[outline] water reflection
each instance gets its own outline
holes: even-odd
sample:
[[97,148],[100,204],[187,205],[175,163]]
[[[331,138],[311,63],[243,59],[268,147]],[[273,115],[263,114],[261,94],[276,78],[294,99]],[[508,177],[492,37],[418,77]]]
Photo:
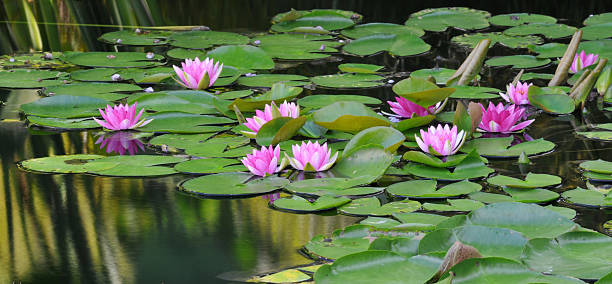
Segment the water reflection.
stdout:
[[107,153],[117,153],[120,155],[124,155],[127,151],[129,155],[135,155],[137,152],[145,150],[144,145],[136,136],[133,132],[123,131],[107,134],[101,134],[95,143],[96,144],[100,144],[100,149],[105,149]]

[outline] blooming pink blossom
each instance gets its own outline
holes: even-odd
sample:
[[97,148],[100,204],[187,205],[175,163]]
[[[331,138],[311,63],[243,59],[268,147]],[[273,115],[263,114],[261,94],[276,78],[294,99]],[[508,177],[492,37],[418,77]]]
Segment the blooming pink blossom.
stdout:
[[329,150],[325,142],[322,146],[317,142],[308,141],[308,143],[304,142],[300,145],[297,144],[292,146],[293,157],[291,158],[285,152],[285,156],[288,158],[289,162],[295,169],[309,171],[324,171],[330,168],[336,161],[338,155],[337,151],[332,157],[330,148]]
[[295,118],[299,117],[300,109],[299,111],[299,106],[294,103],[287,103],[285,100],[278,108],[274,102],[270,104],[265,105],[264,111],[256,110],[256,115],[251,118],[246,118],[247,123],[243,124],[252,131],[242,131],[243,134],[248,137],[254,138],[259,130],[264,124],[273,119],[279,117],[290,117]]
[[248,170],[255,175],[262,176],[271,175],[281,170],[284,166],[279,166],[278,164],[280,157],[280,146],[278,145],[273,149],[271,144],[268,148],[262,146],[261,150],[253,149],[253,154],[247,154],[241,161]]
[[500,93],[501,97],[508,102],[518,105],[524,105],[529,104],[528,94],[528,90],[532,83],[528,84],[526,83],[522,83],[519,81],[516,85],[510,84],[507,85],[507,94]]
[[583,49],[580,53],[581,54],[576,54],[572,64],[570,68],[571,73],[576,73],[581,70],[587,67],[588,66],[592,65],[596,62],[598,58],[598,54],[589,54],[587,55]]
[[215,63],[213,59],[207,58],[203,61],[196,57],[195,60],[187,59],[181,63],[182,69],[174,65],[173,66],[174,70],[179,78],[178,83],[187,88],[198,90],[205,89],[212,86],[218,78],[223,68],[223,64],[219,65],[220,61]]
[[132,129],[146,125],[154,119],[147,120],[143,119],[139,121],[138,120],[141,116],[144,110],[144,108],[136,115],[137,102],[135,102],[132,106],[119,104],[120,105],[112,107],[108,104],[105,110],[99,109],[99,111],[104,120],[104,121],[99,120],[94,117],[93,119],[99,124],[105,128],[111,130],[119,130]]
[[497,132],[506,133],[518,131],[526,127],[532,123],[534,119],[529,120],[516,124],[524,116],[525,108],[515,105],[504,106],[501,102],[496,106],[490,102],[488,107],[485,111],[484,105],[480,104],[482,111],[482,118],[478,128],[482,131],[489,132]]
[[106,146],[106,152],[109,153],[115,152],[120,155],[124,155],[127,149],[128,155],[133,155],[140,150],[144,152],[144,144],[138,139],[133,137],[133,133],[129,132],[117,132],[109,136],[103,135],[99,137],[95,144],[100,144],[100,149],[104,149]]
[[446,102],[447,101],[440,102],[427,108],[421,106],[405,98],[396,95],[396,101],[387,101],[391,108],[391,111],[395,113],[395,117],[396,116],[407,118],[411,118],[415,116],[425,116],[431,114],[435,114],[442,110]]
[[415,134],[416,141],[421,150],[427,153],[436,155],[447,156],[455,154],[462,146],[466,138],[465,131],[457,132],[457,127],[455,124],[451,129],[447,123],[443,126],[439,123],[437,127],[431,126],[427,132],[420,130],[421,138]]

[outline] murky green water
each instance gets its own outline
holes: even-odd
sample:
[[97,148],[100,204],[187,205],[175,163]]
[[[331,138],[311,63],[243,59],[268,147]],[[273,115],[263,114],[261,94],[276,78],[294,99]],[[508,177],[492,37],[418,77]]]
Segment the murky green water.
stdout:
[[[177,191],[176,184],[187,177],[179,175],[165,178],[113,178],[82,175],[58,175],[36,174],[20,171],[14,163],[22,160],[53,155],[88,153],[104,154],[96,140],[95,133],[77,132],[54,133],[25,128],[18,111],[19,105],[39,99],[37,93],[31,90],[0,90],[0,101],[6,102],[0,109],[0,142],[0,283],[20,282],[29,283],[53,282],[98,283],[155,283],[224,282],[228,279],[244,279],[253,274],[266,272],[312,262],[299,253],[299,249],[313,237],[358,222],[360,218],[339,215],[335,216],[290,214],[270,209],[262,197],[221,200],[195,198]],[[589,123],[608,122],[611,115],[595,111],[583,116],[568,116],[558,117],[541,114],[528,133],[535,138],[544,138],[559,145],[554,152],[532,158],[530,168],[520,169],[515,160],[495,161],[491,164],[499,173],[509,175],[530,170],[563,176],[564,184],[555,190],[559,192],[575,186],[584,186],[577,169],[577,161],[597,159],[612,160],[612,144],[585,139],[575,135],[575,129]],[[309,4],[294,1],[287,3],[280,1],[272,8],[249,1],[250,9],[241,9],[241,1],[223,1],[224,6],[211,10],[214,3],[220,5],[221,1],[208,1],[197,9],[195,1],[185,1],[174,9],[164,9],[177,24],[206,24],[217,30],[264,31],[272,14],[292,8],[310,8]],[[457,67],[467,52],[444,45],[435,45],[435,49],[429,55],[397,61],[389,56],[381,55],[360,60],[353,57],[336,56],[329,60],[298,64],[290,63],[278,73],[309,75],[331,74],[341,62],[363,62],[396,67],[399,72],[436,66]],[[343,6],[342,1],[330,1],[338,8],[362,12],[368,21],[403,22],[408,14],[423,7],[393,9],[360,1]],[[610,212],[580,209],[576,222],[588,228],[603,231],[601,225],[612,217]],[[311,94],[330,93],[360,93],[387,99],[393,95],[389,87],[364,91],[308,90]],[[487,70],[488,85],[502,89],[509,78],[509,73],[499,69]],[[600,4],[560,12],[556,16],[581,19]],[[478,8],[501,14],[511,8],[483,6]],[[445,38],[424,38],[429,43],[447,41],[451,34],[437,35]],[[489,54],[507,54],[508,50],[497,47]],[[235,14],[235,9],[250,11],[247,17],[244,11]],[[551,9],[537,6],[532,9]],[[521,11],[530,11],[525,6]]]

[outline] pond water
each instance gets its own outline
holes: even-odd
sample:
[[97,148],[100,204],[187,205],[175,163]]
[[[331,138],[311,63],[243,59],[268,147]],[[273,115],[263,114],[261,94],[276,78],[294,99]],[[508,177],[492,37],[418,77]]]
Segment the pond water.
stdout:
[[[180,174],[159,178],[120,178],[78,174],[41,174],[20,170],[15,163],[33,158],[73,154],[93,154],[108,155],[99,142],[100,131],[83,131],[57,132],[46,129],[25,127],[20,106],[40,99],[37,89],[0,89],[0,101],[5,102],[0,108],[0,283],[110,283],[179,283],[202,282],[209,283],[245,280],[252,276],[314,262],[299,250],[314,237],[354,224],[364,219],[329,212],[320,214],[294,214],[273,209],[262,196],[239,199],[210,199],[198,198],[177,190],[177,183],[194,176]],[[516,177],[531,171],[563,177],[563,185],[550,189],[559,193],[571,188],[586,186],[577,166],[581,161],[601,159],[612,162],[612,143],[584,138],[574,133],[589,124],[606,123],[612,119],[611,113],[597,110],[596,102],[590,102],[588,113],[557,116],[539,113],[527,133],[534,138],[544,138],[557,145],[553,152],[530,157],[531,165],[518,166],[516,159],[491,160],[490,166],[500,174]],[[448,44],[449,38],[462,32],[455,31],[425,36],[424,40],[434,47],[430,53],[416,57],[397,59],[385,54],[362,58],[340,54],[324,60],[297,63],[289,62],[274,72],[309,76],[336,73],[338,64],[352,62],[376,64],[394,68],[394,76],[387,78],[397,81],[407,77],[408,72],[424,68],[440,67],[457,68],[470,51]],[[239,1],[223,1],[225,6],[213,15],[194,12],[214,9],[196,9],[191,6],[220,3],[216,0],[198,4],[194,1],[185,1],[175,9],[166,9],[176,24],[208,24],[215,30],[228,30],[249,34],[266,30],[271,17],[292,7],[299,9],[314,8],[316,3],[306,5],[300,1],[289,1],[291,6],[284,1],[254,10],[245,16],[245,11],[234,13],[234,9],[241,10]],[[335,7],[365,14],[364,22],[380,21],[402,23],[410,13],[422,8],[414,7],[381,10],[362,1],[347,5],[333,0]],[[578,213],[574,221],[584,227],[609,234],[602,225],[612,218],[612,211],[573,207]],[[360,94],[379,98],[384,101],[392,99],[391,83],[383,87],[363,90],[337,90],[313,87],[306,90],[304,94]],[[503,90],[516,72],[507,69],[484,68],[482,85]],[[550,15],[569,19],[568,24],[575,24],[590,13],[600,13],[598,3],[569,11],[548,11]],[[547,14],[544,7],[485,7],[479,8],[498,14],[513,8]],[[514,50],[498,46],[489,50],[489,55],[519,54]],[[147,147],[143,152],[138,144],[134,149],[140,154],[163,154],[159,148]],[[554,73],[555,65],[537,71],[543,73]],[[385,177],[379,183],[390,183],[397,178]],[[102,29],[94,38],[113,29]],[[328,7],[327,0],[320,7]],[[101,43],[99,48],[109,48]]]

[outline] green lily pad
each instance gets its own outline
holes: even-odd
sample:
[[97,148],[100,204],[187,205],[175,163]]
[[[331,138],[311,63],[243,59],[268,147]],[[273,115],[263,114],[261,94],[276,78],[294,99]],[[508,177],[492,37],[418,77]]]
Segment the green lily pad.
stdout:
[[469,194],[469,198],[473,200],[479,201],[487,204],[503,202],[511,202],[515,200],[510,197],[510,196],[502,194],[491,193],[485,192],[476,192]]
[[209,139],[208,140],[189,145],[185,148],[185,152],[189,155],[201,157],[208,157],[212,158],[219,157],[242,157],[252,152],[253,148],[248,146],[250,139],[243,136],[222,136]]
[[300,194],[318,196],[328,195],[345,196],[360,196],[377,194],[381,192],[385,189],[381,187],[355,187],[357,186],[369,183],[369,178],[365,179],[360,177],[358,178],[327,178],[309,179],[293,182],[285,187],[289,191],[295,194]]
[[512,135],[508,137],[486,138],[479,138],[466,142],[460,150],[462,152],[468,153],[474,150],[486,157],[502,158],[517,157],[524,152],[528,155],[534,155],[544,153],[553,150],[555,146],[555,144],[542,138],[520,143],[514,146],[510,146],[513,139]]
[[[32,53],[13,55],[0,55],[0,66],[7,68],[24,68],[47,69],[64,68],[71,67],[71,64],[67,64],[57,59],[62,55],[62,52],[36,52]],[[51,53],[52,59],[49,59],[45,56]]]
[[418,245],[423,235],[417,235],[414,237],[407,237],[385,238],[379,238],[373,241],[370,246],[368,250],[381,250],[394,252],[405,257],[409,257],[417,255]]
[[[213,134],[199,134],[195,135],[175,134],[170,134],[154,138],[148,143],[156,145],[164,144],[181,149],[185,149],[188,154],[194,152],[207,152],[211,154],[215,154],[220,153],[228,149],[235,149],[249,144],[250,140],[249,138],[242,136],[218,136],[210,138]],[[210,158],[215,156],[206,156]]]
[[108,83],[74,83],[72,84],[67,84],[63,85],[46,87],[43,92],[47,96],[63,95],[76,96],[84,96],[102,99],[102,100],[111,101],[119,100],[128,96],[130,92],[140,91],[143,89],[137,85],[117,83],[110,84]]
[[481,190],[482,186],[476,183],[470,182],[466,180],[446,185],[437,190],[437,180],[412,180],[393,184],[387,188],[387,192],[395,196],[415,198],[435,198],[459,196],[479,191]]
[[596,40],[608,38],[612,37],[612,31],[611,33],[612,23],[608,22],[607,23],[595,24],[590,25],[580,28],[583,32],[583,40]]
[[585,170],[590,171],[597,173],[608,174],[612,174],[612,162],[606,161],[599,159],[597,160],[588,161],[582,162],[579,166],[579,167]]
[[325,211],[339,207],[347,203],[351,202],[351,199],[344,197],[325,195],[320,197],[313,202],[311,202],[297,195],[295,195],[290,198],[281,198],[274,201],[273,206],[276,208],[293,212],[297,212],[301,213]]
[[513,200],[517,202],[530,203],[540,203],[552,201],[557,199],[560,195],[557,193],[546,189],[538,188],[519,188],[507,187],[502,190],[511,195]]
[[577,225],[568,219],[558,213],[535,204],[529,204],[514,202],[503,202],[501,203],[494,203],[474,211],[468,214],[468,221],[470,224],[490,227],[505,228],[520,232],[528,238],[537,238],[554,237],[574,229]]
[[39,88],[51,86],[64,84],[64,81],[66,73],[56,71],[40,70],[32,70],[16,69],[18,70],[2,71],[0,73],[0,87],[7,88]]
[[[430,76],[434,78],[437,84],[445,84],[451,77],[456,71],[455,69],[442,68],[438,67],[440,68],[422,69],[417,70],[410,73],[410,77],[413,78],[427,79]],[[480,80],[480,75],[477,75],[476,79]]]
[[591,207],[602,207],[607,208],[612,207],[612,195],[594,190],[588,190],[580,188],[574,189],[563,192],[561,196],[563,197],[566,202],[577,205]]
[[387,119],[380,115],[361,103],[348,101],[341,101],[326,106],[316,111],[313,115],[313,119],[316,124],[331,130],[335,130],[352,133],[357,133],[365,129],[376,126],[387,126],[391,124]]
[[365,179],[369,177],[369,182],[375,181],[382,176],[393,161],[393,156],[382,148],[382,146],[368,145],[354,150],[349,156],[343,156],[341,160],[330,170],[339,176],[352,178],[361,177]]
[[167,38],[173,33],[168,31],[159,31],[157,30],[138,32],[130,30],[120,30],[122,31],[109,32],[104,34],[97,39],[107,43],[118,45],[152,46],[159,45],[163,45],[167,43]]
[[238,79],[238,84],[243,85],[249,87],[272,87],[273,84],[280,82],[288,86],[302,86],[308,84],[309,82],[307,77],[299,75],[285,74],[261,74],[256,76],[250,77],[242,77]]
[[428,107],[446,99],[455,91],[455,88],[440,88],[435,84],[425,79],[419,78],[407,78],[396,83],[392,88],[393,92],[423,107]]
[[461,7],[451,7],[449,8],[439,8],[427,9],[411,14],[405,25],[417,27],[421,28],[427,31],[440,32],[445,31],[448,27],[452,27],[463,30],[483,29],[489,26],[488,18],[491,16],[489,12]]
[[68,118],[77,118],[99,116],[99,109],[105,108],[109,102],[98,98],[83,96],[57,95],[55,96],[42,98],[31,103],[21,105],[21,110],[25,112],[28,115],[33,115],[43,117]]
[[567,44],[557,43],[545,43],[547,44],[540,45],[536,45],[530,46],[528,47],[531,52],[537,53],[539,54],[535,57],[542,58],[559,58],[563,56],[566,50],[568,45]]
[[530,55],[512,55],[508,56],[501,56],[492,58],[485,61],[485,64],[492,67],[505,66],[510,66],[515,69],[530,68],[534,68],[543,66],[548,64],[552,61],[547,58],[538,58],[534,56]]
[[236,91],[231,91],[222,93],[216,96],[218,97],[218,98],[226,100],[232,100],[238,98],[242,98],[247,97],[253,94],[253,91],[251,90],[240,90]]
[[408,200],[392,202],[381,205],[379,199],[375,197],[371,197],[369,198],[363,198],[355,200],[350,203],[338,208],[339,212],[350,215],[363,216],[389,216],[395,213],[406,213],[415,211],[421,208],[421,204],[417,201]]
[[206,197],[245,197],[258,195],[272,192],[287,185],[290,182],[284,178],[273,176],[251,180],[253,175],[245,173],[222,173],[218,174],[208,175],[188,180],[180,185],[181,190]]
[[561,90],[557,88],[553,88],[532,86],[529,89],[528,93],[530,104],[531,104],[547,112],[557,114],[567,114],[573,112],[575,108],[575,103],[573,99],[567,95]]
[[266,104],[271,104],[271,102],[275,102],[277,105],[285,101],[289,101],[297,96],[304,90],[299,87],[289,87],[282,83],[276,83],[272,86],[271,90],[261,95],[244,99],[239,98],[234,100],[227,108],[233,110],[234,106],[238,107],[240,111],[244,112],[249,111],[254,111],[258,109],[263,109]]
[[186,160],[186,158],[182,157],[151,155],[136,155],[132,156],[111,156],[89,162],[94,166],[99,163],[103,166],[105,165],[114,164],[114,166],[110,168],[105,168],[88,169],[87,173],[108,176],[133,177],[160,176],[173,174],[177,173],[172,167],[164,166],[165,165],[177,163]]
[[[533,271],[524,265],[511,259],[494,257],[486,258],[473,258],[467,259],[452,267],[450,271],[453,271],[452,284],[459,283],[459,284],[470,283],[552,283],[575,284],[584,283],[579,280],[562,276],[554,275],[545,275]],[[451,279],[450,277],[447,277],[439,283],[444,283],[443,281]]]
[[376,237],[382,235],[379,233],[370,231],[370,226],[362,225],[353,225],[342,229],[333,231],[330,236],[318,235],[311,239],[305,246],[307,253],[312,256],[328,259],[338,259],[344,256],[368,250],[370,243],[369,237]]
[[596,131],[584,132],[578,131],[580,132],[576,132],[576,134],[584,136],[587,138],[608,141],[612,141],[612,131]]
[[604,276],[609,273],[612,266],[612,255],[609,253],[612,248],[612,239],[608,236],[595,232],[569,232],[551,239],[545,238],[531,239],[525,247],[522,259],[525,264],[531,269],[536,271],[587,279],[595,280]]
[[[420,151],[406,151],[402,157],[402,159],[414,162],[423,164],[434,167],[443,168],[453,167],[461,163],[467,156],[467,154],[457,154],[446,157],[444,161],[432,155],[424,153]],[[484,158],[480,157],[483,162],[485,163],[489,162]]]
[[198,59],[203,60],[207,57],[207,53],[204,50],[194,49],[175,48],[168,50],[166,54],[169,58],[181,60],[187,59],[191,59],[200,58]]
[[584,177],[590,180],[600,182],[611,182],[612,180],[612,176],[611,174],[607,174],[592,172],[586,172],[582,175],[584,175]]
[[447,199],[446,202],[448,203],[423,203],[423,209],[431,211],[452,212],[467,212],[475,210],[480,208],[484,206],[484,204],[478,201],[467,199]]
[[315,84],[323,87],[332,88],[368,88],[381,86],[385,83],[381,82],[384,78],[378,75],[370,74],[354,74],[347,73],[343,74],[329,75],[316,76],[311,78],[311,81]]
[[311,279],[311,277],[297,269],[288,269],[279,272],[260,277],[256,276],[247,280],[247,282],[268,283],[292,283],[305,281]]
[[[165,134],[153,137],[149,142],[149,144],[159,146],[165,145],[166,146],[180,149],[184,149],[190,146],[196,145],[203,142],[215,134],[213,133],[206,133],[204,134]],[[244,139],[247,141],[243,144],[248,144],[249,139]]]
[[471,179],[488,176],[490,173],[494,172],[494,170],[486,166],[482,161],[477,152],[473,151],[462,161],[455,168],[452,172],[446,168],[432,167],[422,164],[411,163],[407,165],[402,169],[391,168],[386,174],[396,174],[403,175],[412,174],[419,177],[456,181],[466,179]]
[[552,79],[554,75],[552,74],[545,73],[541,73],[527,72],[529,73],[524,73],[519,80],[526,81],[537,79],[546,80],[548,81]]
[[346,256],[339,259],[330,265],[328,264],[323,266],[315,273],[314,277],[315,283],[368,283],[367,279],[371,279],[372,275],[376,275],[377,281],[381,283],[424,283],[436,273],[439,263],[439,259],[426,256],[414,256],[407,258],[393,252],[388,251],[370,250]]
[[121,76],[121,80],[133,80],[137,83],[158,83],[163,80],[171,77],[174,72],[172,68],[168,67],[153,67],[155,68],[140,69],[128,68],[130,69],[107,68],[99,68],[79,70],[71,72],[70,75],[71,79],[80,81],[103,82],[113,82],[112,76],[115,74],[119,74]]
[[20,167],[27,170],[40,172],[53,173],[85,173],[91,169],[104,169],[113,167],[115,164],[99,164],[93,165],[89,162],[99,159],[105,158],[104,156],[87,154],[79,154],[75,155],[66,155],[47,157],[31,159],[23,161],[19,163]]
[[149,132],[159,132],[182,133],[196,133],[217,132],[225,130],[228,128],[222,126],[218,126],[218,124],[225,124],[234,122],[235,121],[228,118],[206,115],[202,115],[179,112],[161,112],[147,116],[147,119],[154,119],[150,123],[143,127],[139,128],[140,131]]
[[410,118],[403,119],[393,125],[395,129],[399,130],[400,131],[406,131],[406,130],[426,125],[432,122],[436,117],[433,115],[428,115],[424,116],[420,116],[422,117],[417,116]]
[[153,67],[165,64],[161,61],[165,58],[157,53],[151,58],[147,58],[147,54],[143,52],[79,52],[69,51],[64,53],[60,59],[66,62],[76,65],[90,67],[113,67],[117,68],[140,67]]
[[481,40],[487,39],[491,40],[490,47],[498,43],[504,46],[511,48],[525,48],[531,45],[535,45],[542,44],[544,41],[540,37],[536,36],[511,36],[504,34],[500,32],[491,32],[489,33],[483,33],[465,34],[456,36],[451,39],[451,42],[456,44],[470,48],[474,48]]
[[345,29],[341,31],[341,34],[347,37],[355,39],[376,34],[410,34],[421,37],[425,34],[423,30],[419,28],[410,26],[400,25],[389,23],[368,23],[366,24],[357,25],[349,29]]
[[31,123],[40,126],[62,129],[87,129],[98,128],[101,126],[92,119],[88,118],[83,118],[69,119],[63,118],[45,117],[41,117],[30,115],[26,119]]
[[540,34],[550,39],[556,39],[571,36],[576,30],[576,28],[564,24],[546,23],[531,23],[510,28],[504,31],[504,34],[512,36],[519,36]]
[[495,88],[486,87],[468,86],[452,86],[455,90],[449,98],[464,99],[487,99],[498,98],[500,90]]
[[193,49],[206,49],[218,45],[235,45],[246,44],[249,42],[249,38],[245,36],[236,33],[215,31],[190,31],[186,32],[181,32],[173,33],[169,38],[170,45],[177,47]]
[[205,91],[185,90],[179,90],[177,91],[167,91],[152,93],[146,93],[139,95],[135,95],[128,97],[128,103],[138,102],[138,106],[144,108],[148,111],[163,112],[173,111],[178,112],[182,112],[196,114],[217,114],[218,111],[214,104],[215,96]]
[[370,64],[350,63],[339,64],[338,68],[340,71],[350,73],[370,74],[374,74],[376,73],[383,68],[385,67],[383,66]]
[[381,145],[387,152],[393,153],[400,147],[405,138],[403,133],[391,127],[377,126],[379,127],[372,127],[364,130],[356,134],[348,143],[345,147],[343,152],[343,156],[350,156],[355,151],[365,146],[372,145]]
[[257,131],[256,140],[257,144],[264,146],[274,145],[292,138],[304,124],[306,121],[306,117],[302,116],[297,118],[285,117],[279,117],[271,120],[262,125],[258,132]]
[[[277,32],[298,32],[304,28],[312,28],[319,29],[323,31],[329,31],[345,29],[354,25],[355,23],[351,18],[334,12],[322,13],[311,12],[309,13],[305,13],[294,19],[275,23],[271,26],[271,30]],[[314,28],[319,27],[321,28]]]
[[226,65],[230,65],[239,69],[270,69],[274,68],[274,60],[260,48],[248,45],[227,45],[218,47],[207,53],[207,56],[211,57],[221,62]]
[[420,242],[418,250],[419,254],[425,254],[435,252],[441,252],[446,253],[457,240],[465,245],[469,245],[477,249],[483,257],[502,257],[515,260],[520,260],[524,245],[527,243],[528,239],[518,232],[509,229],[503,228],[488,227],[475,225],[467,225],[449,229],[439,229],[427,234]]
[[351,41],[343,47],[343,50],[348,53],[360,56],[365,56],[375,54],[384,51],[386,51],[395,56],[410,56],[420,54],[430,50],[431,46],[415,35],[407,33],[408,34],[374,34],[356,39]]
[[612,12],[607,12],[609,13],[603,13],[599,14],[591,15],[588,17],[583,22],[584,25],[591,25],[605,23],[612,21]]
[[553,175],[543,174],[535,174],[530,172],[526,176],[524,180],[502,175],[497,175],[488,179],[487,178],[487,182],[493,185],[520,188],[530,188],[545,187],[550,186],[557,185],[561,183],[561,178],[557,176]]
[[550,16],[538,14],[524,13],[511,13],[509,14],[503,14],[494,16],[489,19],[489,21],[492,25],[501,26],[518,26],[523,24],[534,23],[548,23],[553,24],[557,22],[556,18]]
[[180,163],[175,165],[174,169],[180,172],[195,174],[210,174],[214,173],[237,172],[242,172],[247,171],[247,168],[243,165],[239,161],[234,159],[216,158],[208,158],[204,159],[198,159],[186,161]]
[[258,36],[250,40],[255,44],[264,51],[273,58],[288,60],[309,60],[326,58],[332,55],[330,53],[339,51],[335,47],[340,46],[339,42],[333,40],[333,37],[325,35],[303,34],[275,34],[271,35]]
[[394,213],[393,217],[399,220],[402,224],[402,229],[412,229],[418,231],[422,231],[433,230],[441,222],[450,218],[446,216],[426,213],[419,213],[413,212],[411,213]]
[[301,107],[317,109],[317,108],[321,108],[334,103],[344,101],[349,101],[356,102],[369,105],[377,105],[382,103],[379,99],[371,97],[359,95],[335,95],[311,95],[298,99],[298,103]]
[[576,217],[577,214],[576,211],[570,208],[558,206],[549,205],[544,207],[544,208],[551,210],[560,214],[566,218],[568,219],[572,219]]

